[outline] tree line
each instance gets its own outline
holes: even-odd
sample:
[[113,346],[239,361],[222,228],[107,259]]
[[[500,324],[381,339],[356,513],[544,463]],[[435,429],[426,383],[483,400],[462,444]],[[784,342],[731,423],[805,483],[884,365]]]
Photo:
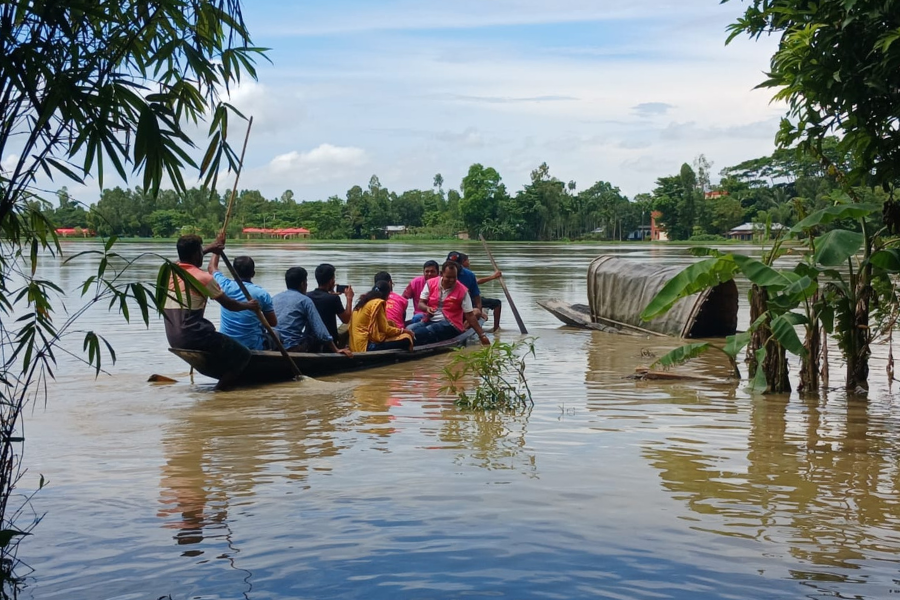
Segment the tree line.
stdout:
[[[702,154],[675,174],[658,178],[653,191],[628,198],[613,184],[602,180],[580,191],[575,181],[564,182],[553,176],[546,162],[531,172],[530,182],[516,193],[509,193],[497,169],[473,163],[458,189],[445,190],[443,176],[435,174],[431,188],[392,192],[373,175],[366,189],[356,184],[342,197],[334,195],[324,200],[298,202],[290,189],[270,200],[254,189],[239,192],[229,234],[236,237],[244,227],[263,228],[306,227],[316,239],[366,239],[386,237],[386,226],[406,225],[406,236],[441,238],[456,236],[460,230],[498,240],[533,240],[550,241],[588,238],[606,240],[641,239],[640,228],[649,226],[652,212],[671,240],[722,241],[730,230],[744,222],[775,222],[789,227],[809,213],[829,205],[840,188],[819,161],[793,149],[777,149],[773,154],[721,169],[719,183],[711,184],[711,165]],[[54,209],[47,203],[41,207],[59,227],[91,229],[101,234],[131,237],[171,237],[190,232],[213,236],[223,222],[227,197],[206,189],[162,190],[156,195],[140,189],[113,188],[103,191],[98,202],[86,208],[72,199],[65,188],[57,192],[59,206]],[[823,147],[833,164],[848,166],[848,158],[839,154],[833,137]],[[858,186],[859,194],[871,203],[885,201],[880,188]]]

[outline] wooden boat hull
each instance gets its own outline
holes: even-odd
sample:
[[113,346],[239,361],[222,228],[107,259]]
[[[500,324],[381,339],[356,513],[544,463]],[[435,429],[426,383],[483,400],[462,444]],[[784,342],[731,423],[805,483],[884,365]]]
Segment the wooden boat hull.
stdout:
[[591,329],[611,333],[627,335],[662,335],[652,332],[646,332],[627,324],[613,322],[600,318],[598,322],[592,322],[590,307],[583,304],[571,304],[555,299],[544,300],[536,303],[567,325],[573,327]]
[[[289,353],[303,375],[315,377],[374,368],[397,363],[412,361],[447,352],[466,345],[475,332],[470,329],[456,337],[442,342],[415,347],[412,352],[401,350],[391,350],[356,353],[351,357],[332,353]],[[292,380],[293,370],[279,351],[251,351],[251,359],[241,375],[237,383],[242,385],[278,382]],[[213,358],[211,354],[203,351],[169,348],[171,352],[186,362],[201,374],[217,379],[220,371],[212,363]]]

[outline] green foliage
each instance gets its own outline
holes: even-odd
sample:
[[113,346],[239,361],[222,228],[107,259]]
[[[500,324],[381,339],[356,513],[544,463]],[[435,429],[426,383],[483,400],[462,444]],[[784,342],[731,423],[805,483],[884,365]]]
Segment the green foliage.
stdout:
[[851,257],[860,251],[865,241],[864,234],[840,229],[836,229],[826,233],[815,240],[815,248],[814,261],[824,266],[837,266],[843,264]]
[[862,183],[874,175],[876,184],[900,181],[900,164],[896,159],[898,151],[898,108],[900,104],[900,45],[895,43],[898,31],[897,8],[894,3],[877,0],[821,0],[813,5],[802,0],[751,0],[742,15],[731,27],[728,41],[743,33],[755,39],[764,34],[780,36],[778,47],[771,60],[769,73],[760,86],[775,89],[774,99],[787,102],[790,115],[782,121],[779,142],[783,147],[798,142],[812,152],[809,157],[818,158],[823,154],[825,138],[838,133],[837,149],[852,159],[852,168],[835,164],[838,170],[847,172],[851,183]]
[[[22,509],[7,505],[25,470],[22,460],[22,416],[26,406],[46,392],[46,380],[54,376],[56,347],[66,336],[82,334],[86,361],[99,374],[104,355],[115,361],[115,353],[98,332],[76,332],[74,323],[94,304],[106,302],[127,320],[136,305],[145,324],[164,296],[139,283],[129,283],[124,278],[132,262],[112,252],[115,236],[94,253],[98,270],[79,287],[86,301],[80,309],[60,314],[53,307],[66,290],[37,276],[41,259],[61,253],[55,230],[57,226],[105,228],[106,232],[146,235],[178,228],[180,218],[166,212],[182,210],[201,224],[216,215],[205,207],[192,214],[177,203],[190,195],[182,172],[190,166],[209,189],[214,189],[217,175],[238,162],[227,136],[231,116],[243,117],[219,96],[246,77],[255,77],[254,62],[264,51],[252,46],[237,0],[164,0],[150,4],[99,0],[70,0],[66,2],[20,2],[0,4],[0,156],[12,159],[0,175],[0,352],[4,357],[0,370],[0,558],[7,578],[13,569],[17,541],[40,519],[20,528],[12,525]],[[125,181],[131,173],[141,175],[142,187],[130,196],[120,190],[105,190],[96,210],[89,214],[62,188],[57,194],[58,206],[55,210],[35,186],[40,177],[60,177],[82,183],[90,174],[103,188],[105,172],[110,167]],[[197,148],[181,126],[202,123],[209,135],[206,149]],[[176,192],[160,192],[163,177],[172,182]]]
[[[449,393],[456,396],[456,404],[463,409],[476,410],[520,410],[534,404],[525,374],[527,356],[535,357],[534,338],[527,338],[510,344],[496,340],[491,344],[472,351],[462,349],[456,350],[450,364],[443,369],[446,385],[440,389],[442,393]],[[473,378],[475,381],[475,391],[467,391],[467,385]]]
[[651,368],[660,367],[667,369],[674,366],[683,364],[706,353],[713,346],[706,341],[701,343],[691,343],[675,348],[664,355],[651,364]]
[[698,262],[691,265],[671,279],[666,284],[651,301],[641,314],[641,320],[649,321],[667,312],[675,303],[684,298],[732,279],[738,268],[730,256],[724,257],[715,256]]

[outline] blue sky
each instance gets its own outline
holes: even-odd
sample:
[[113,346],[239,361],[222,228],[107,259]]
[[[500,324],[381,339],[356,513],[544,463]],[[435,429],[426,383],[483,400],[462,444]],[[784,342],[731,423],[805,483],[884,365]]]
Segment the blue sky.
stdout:
[[[715,170],[770,153],[783,106],[770,103],[771,91],[753,89],[762,79],[775,41],[740,39],[725,47],[726,26],[741,14],[743,3],[691,0],[674,1],[542,0],[369,1],[343,0],[326,2],[254,0],[245,4],[245,16],[256,44],[270,48],[271,63],[259,64],[259,82],[243,84],[233,95],[233,103],[255,118],[240,188],[258,189],[271,198],[290,188],[300,200],[342,195],[354,184],[366,185],[373,173],[390,189],[429,188],[436,173],[444,175],[445,188],[456,187],[474,161],[497,168],[511,192],[521,188],[539,163],[547,161],[552,174],[583,189],[602,179],[619,186],[626,195],[651,191],[657,177],[671,174],[703,152]],[[88,188],[78,195],[90,202],[97,192]]]

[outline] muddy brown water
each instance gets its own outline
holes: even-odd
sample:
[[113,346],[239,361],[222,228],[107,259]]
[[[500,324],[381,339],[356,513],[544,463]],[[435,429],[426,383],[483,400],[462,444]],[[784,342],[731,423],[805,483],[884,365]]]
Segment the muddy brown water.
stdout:
[[[20,598],[367,598],[885,598],[900,592],[898,465],[900,410],[884,378],[885,347],[876,348],[868,403],[834,390],[814,398],[753,396],[727,379],[727,366],[714,357],[696,361],[689,370],[707,381],[641,383],[622,378],[679,342],[566,329],[534,302],[549,297],[586,303],[585,273],[591,258],[608,251],[642,261],[687,262],[685,250],[662,246],[599,246],[522,244],[492,248],[537,346],[528,370],[536,406],[519,415],[460,412],[439,390],[446,356],[347,375],[219,393],[201,376],[190,382],[186,365],[167,352],[162,323],[128,325],[103,310],[90,310],[78,327],[105,333],[118,352],[118,363],[98,378],[65,356],[47,402],[26,413],[25,492],[43,475],[50,484],[36,495],[28,512],[45,516],[19,552],[32,569]],[[476,243],[455,245],[318,243],[236,246],[230,254],[251,254],[258,264],[257,283],[277,293],[286,267],[332,262],[341,282],[365,291],[377,270],[387,269],[401,288],[425,261],[457,248],[471,253],[474,271],[487,274],[490,266]],[[65,265],[49,260],[43,273],[70,291],[93,271],[87,256]],[[126,256],[145,250],[172,255],[172,244],[122,245]],[[520,338],[508,311],[501,340]],[[173,385],[148,384],[152,372],[178,379]],[[139,262],[138,276],[153,278],[153,260]],[[482,292],[501,298],[499,285],[491,282]],[[832,384],[840,378],[840,363],[833,362]],[[78,306],[75,292],[65,301],[71,310]]]

